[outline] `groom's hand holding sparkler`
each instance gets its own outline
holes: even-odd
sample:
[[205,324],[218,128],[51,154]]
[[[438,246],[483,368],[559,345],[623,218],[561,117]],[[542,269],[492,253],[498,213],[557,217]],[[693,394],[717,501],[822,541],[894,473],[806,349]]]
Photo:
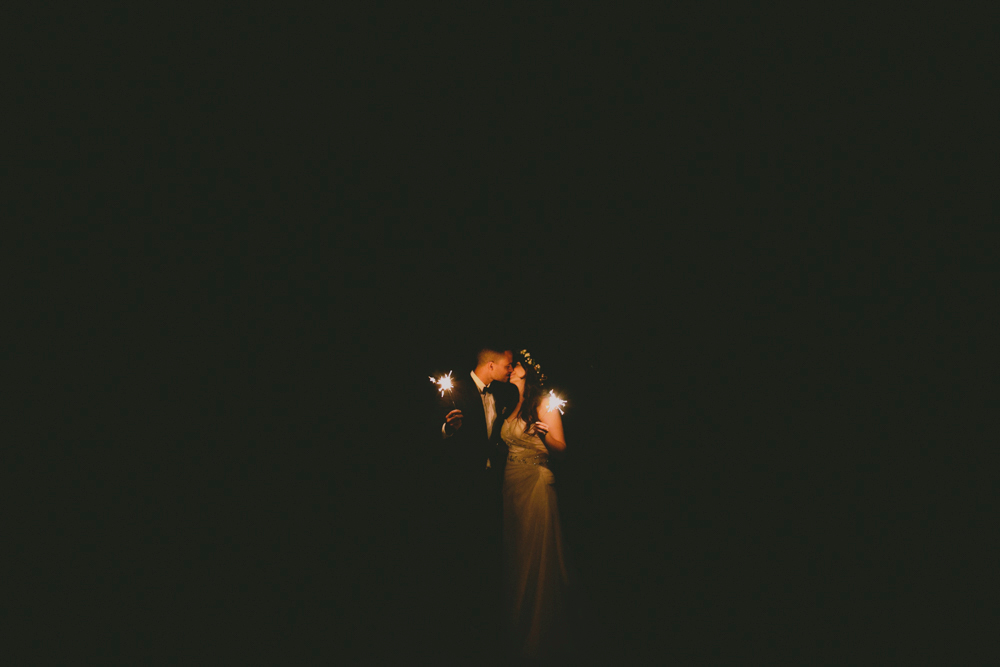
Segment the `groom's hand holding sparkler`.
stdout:
[[440,378],[429,377],[430,381],[438,386],[441,396],[444,397],[445,393],[449,394],[454,409],[446,415],[446,421],[443,427],[445,438],[452,435],[462,426],[462,414],[455,404],[454,398],[451,394],[453,389],[452,372],[450,371],[445,375],[438,377]]
[[452,433],[461,428],[462,424],[462,418],[463,416],[461,410],[456,409],[449,412],[446,416],[445,428],[447,432]]

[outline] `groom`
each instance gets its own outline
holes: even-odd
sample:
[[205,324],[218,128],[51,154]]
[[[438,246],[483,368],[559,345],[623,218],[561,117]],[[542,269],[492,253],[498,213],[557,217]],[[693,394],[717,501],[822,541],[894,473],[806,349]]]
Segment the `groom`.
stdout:
[[484,651],[484,657],[497,649],[501,631],[500,615],[501,591],[502,484],[507,455],[506,446],[499,436],[504,419],[510,416],[518,402],[519,394],[515,386],[508,383],[512,370],[512,352],[502,347],[488,346],[479,349],[474,370],[453,379],[452,401],[440,427],[440,437],[451,466],[454,483],[455,531],[461,535],[462,566],[456,581],[459,603],[464,607],[463,619],[467,624],[467,636],[476,650]]
[[517,401],[518,394],[515,388],[508,383],[513,370],[511,351],[490,347],[484,347],[478,352],[476,367],[469,375],[456,377],[453,382],[452,394],[455,406],[446,416],[441,430],[443,438],[449,441],[471,475],[477,475],[492,482],[498,489],[502,483],[502,474],[508,453],[500,447],[500,429],[503,419],[509,416]]

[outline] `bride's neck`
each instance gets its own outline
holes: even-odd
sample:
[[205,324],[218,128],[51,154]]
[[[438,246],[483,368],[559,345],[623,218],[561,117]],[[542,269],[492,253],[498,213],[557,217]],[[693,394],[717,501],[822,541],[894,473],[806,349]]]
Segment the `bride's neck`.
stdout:
[[513,411],[512,415],[518,415],[521,407],[523,403],[524,396],[522,387],[519,387],[519,398],[518,402]]

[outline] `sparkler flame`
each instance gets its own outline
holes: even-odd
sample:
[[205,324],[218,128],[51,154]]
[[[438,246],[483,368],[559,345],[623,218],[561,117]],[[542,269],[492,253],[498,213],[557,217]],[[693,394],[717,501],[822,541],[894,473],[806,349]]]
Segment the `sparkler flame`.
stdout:
[[561,414],[565,414],[561,406],[566,405],[566,401],[558,398],[555,394],[553,390],[550,390],[548,409],[547,411],[550,412],[554,409],[559,409]]
[[437,384],[440,390],[442,398],[444,395],[445,391],[451,391],[453,387],[451,375],[453,371],[449,371],[447,375],[444,375],[436,379],[429,376],[429,380],[433,383]]

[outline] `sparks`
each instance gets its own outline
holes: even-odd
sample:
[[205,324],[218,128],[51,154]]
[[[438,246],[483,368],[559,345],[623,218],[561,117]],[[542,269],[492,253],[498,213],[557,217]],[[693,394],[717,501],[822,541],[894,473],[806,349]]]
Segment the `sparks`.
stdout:
[[555,395],[553,390],[550,390],[549,402],[547,411],[550,412],[554,409],[559,409],[560,413],[565,414],[563,410],[562,411],[562,406],[566,404],[565,400],[560,399]]
[[438,378],[429,377],[429,380],[433,383],[437,384],[440,389],[441,395],[443,398],[445,391],[451,391],[453,387],[451,375],[452,371],[449,371],[449,373]]

